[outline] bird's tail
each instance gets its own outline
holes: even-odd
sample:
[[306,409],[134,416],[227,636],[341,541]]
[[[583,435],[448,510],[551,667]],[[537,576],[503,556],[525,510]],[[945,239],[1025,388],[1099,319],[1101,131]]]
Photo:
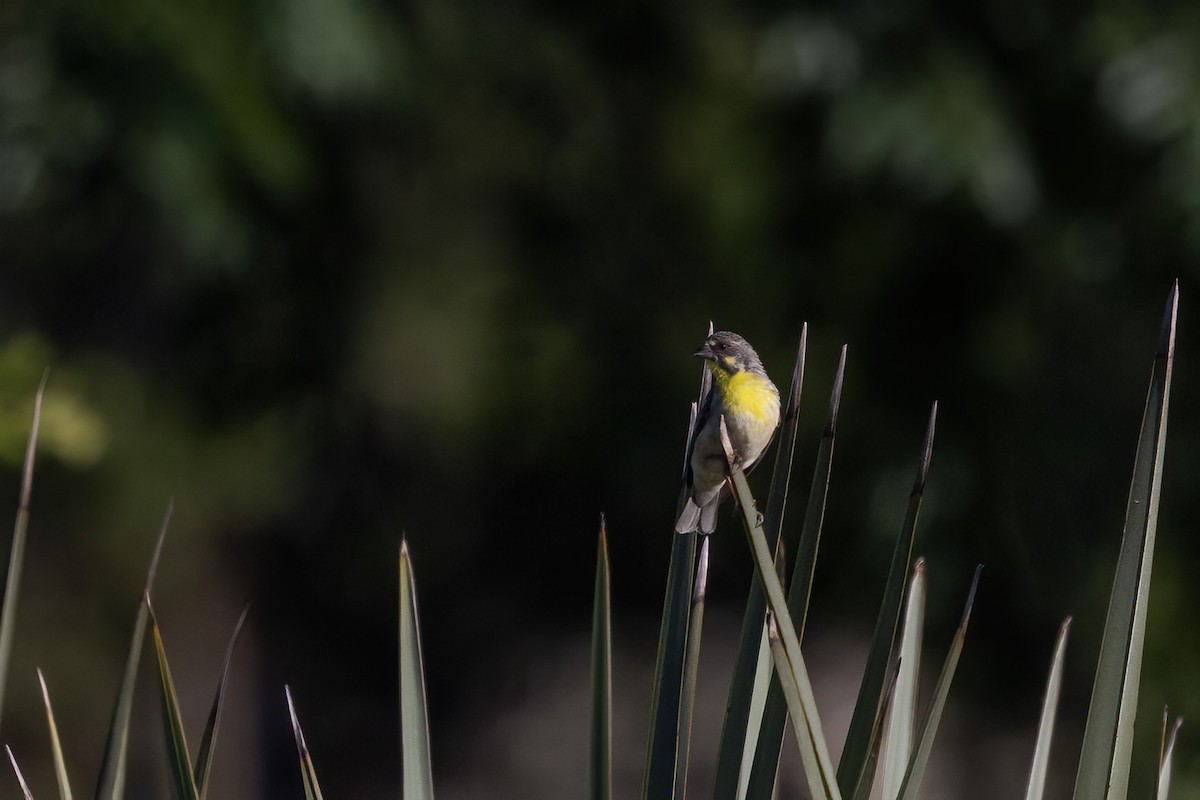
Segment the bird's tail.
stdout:
[[702,510],[694,501],[690,496],[685,501],[684,507],[675,525],[675,531],[682,534],[691,532],[697,530],[702,521]]
[[687,498],[683,509],[675,525],[676,532],[682,534],[699,530],[701,534],[707,535],[715,531],[717,523],[717,513],[720,502],[719,494],[702,507],[698,506],[691,497]]

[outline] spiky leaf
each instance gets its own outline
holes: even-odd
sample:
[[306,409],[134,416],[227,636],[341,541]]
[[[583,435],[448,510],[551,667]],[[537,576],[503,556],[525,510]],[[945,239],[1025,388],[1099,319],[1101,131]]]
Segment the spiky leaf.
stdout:
[[400,653],[400,693],[403,763],[403,800],[433,800],[433,790],[426,695],[415,580],[407,541],[402,541],[400,551],[400,598],[399,631]]
[[612,687],[610,593],[610,582],[606,524],[603,516],[601,516],[594,595],[591,664],[592,699],[591,704],[591,731],[589,757],[589,797],[593,800],[612,800]]
[[41,669],[37,669],[37,674],[46,713],[57,782],[61,800],[71,800],[72,796],[64,755],[45,679]]
[[11,764],[23,793],[25,800],[33,800],[33,796],[14,756],[10,747],[6,745],[5,748]]
[[1026,794],[1026,800],[1042,800],[1047,774],[1057,706],[1061,688],[1067,638],[1072,617],[1067,617],[1061,625],[1056,641],[1051,667],[1045,690],[1037,736]]
[[[299,722],[294,703],[289,687],[285,686],[285,693],[291,722],[298,752],[302,779],[306,800],[323,800],[314,765]],[[405,799],[410,796],[406,792]]]
[[1094,682],[1074,792],[1075,800],[1121,799],[1126,797],[1139,683],[1160,495],[1178,306],[1178,283],[1170,292],[1161,330],[1136,452],[1120,552],[1111,591],[1102,644]]
[[1156,800],[1168,800],[1172,769],[1173,752],[1179,731],[1183,721],[1182,718],[1178,718],[1168,727],[1168,710],[1164,707],[1161,738]]
[[838,785],[846,795],[858,796],[858,787],[871,785],[873,778],[872,764],[869,755],[873,722],[883,701],[882,692],[891,652],[894,646],[907,584],[915,532],[931,458],[938,406],[934,402],[924,436],[918,466],[907,509],[896,543],[882,601],[857,698],[837,771]]
[[42,403],[49,371],[44,374],[35,396],[31,427],[24,460],[18,506],[10,549],[10,555],[0,614],[0,712],[2,712],[13,639],[15,631],[17,605],[29,520],[33,469],[40,423]]
[[248,614],[248,607],[241,614],[236,624],[227,649],[223,666],[214,697],[202,736],[194,771],[194,781],[201,800],[205,797],[211,771],[215,741],[219,726],[234,649]]
[[781,584],[776,573],[771,549],[767,543],[761,520],[743,471],[736,465],[723,418],[721,419],[721,435],[729,467],[732,487],[741,509],[745,529],[749,540],[758,576],[766,593],[769,609],[774,614],[788,664],[797,687],[800,704],[789,709],[805,760],[814,759],[818,769],[805,773],[814,800],[841,797],[834,779],[832,764],[806,668]]
[[[788,607],[798,627],[797,634],[802,642],[817,554],[827,498],[846,361],[847,348],[843,345],[831,390],[827,416],[820,443],[788,590]],[[787,715],[787,706],[779,684],[772,680],[766,699],[746,795],[749,800],[769,800],[773,792]]]
[[701,547],[696,574],[693,584],[693,594],[689,619],[689,633],[684,667],[677,747],[675,796],[681,798],[685,796],[686,789],[688,760],[690,747],[693,711],[699,662],[701,635],[703,624],[709,557],[710,537],[704,536]]
[[151,633],[160,677],[161,697],[166,741],[173,793],[177,800],[199,800],[199,793],[195,783],[178,700],[160,631],[149,597],[145,597],[145,602],[150,618]]
[[925,610],[925,567],[923,559],[918,559],[914,566],[907,597],[899,653],[899,669],[890,711],[885,718],[883,747],[882,797],[888,800],[898,797],[912,752]]
[[916,800],[932,751],[932,747],[962,650],[982,568],[981,564],[975,572],[961,619],[937,682],[927,711],[899,793],[900,800]]
[[173,508],[173,501],[168,503],[160,528],[135,621],[125,667],[115,702],[106,739],[105,747],[95,795],[96,800],[123,800],[124,794],[126,759],[128,748],[129,728],[137,674],[150,613],[144,598],[150,596]]

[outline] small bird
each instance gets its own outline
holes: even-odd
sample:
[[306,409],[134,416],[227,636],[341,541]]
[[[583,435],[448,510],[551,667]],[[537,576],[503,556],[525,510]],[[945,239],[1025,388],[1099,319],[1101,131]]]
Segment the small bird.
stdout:
[[720,435],[720,419],[724,418],[736,462],[744,469],[749,469],[760,457],[767,447],[780,420],[780,394],[769,378],[758,355],[746,339],[736,333],[720,331],[710,335],[693,355],[706,359],[712,378],[712,386],[698,412],[689,454],[685,505],[675,525],[676,532],[685,533],[697,530],[706,535],[715,529],[717,510],[725,489],[726,458]]

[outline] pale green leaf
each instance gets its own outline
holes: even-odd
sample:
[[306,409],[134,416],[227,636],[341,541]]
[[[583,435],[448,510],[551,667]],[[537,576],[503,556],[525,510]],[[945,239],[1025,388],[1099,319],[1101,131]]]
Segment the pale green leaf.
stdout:
[[914,565],[912,578],[910,582],[900,643],[898,675],[890,711],[885,718],[884,738],[882,743],[883,767],[881,775],[882,798],[890,800],[899,796],[912,752],[919,677],[919,670],[925,611],[925,565],[923,559],[918,559]]
[[72,796],[64,755],[50,700],[48,689],[42,671],[38,669],[37,674],[44,704],[48,725],[57,783],[61,800],[71,800]]
[[[291,693],[289,687],[285,686],[285,694],[299,757],[302,780],[306,797],[306,800],[323,800],[312,759],[300,725]],[[405,794],[406,800],[408,800],[409,795]]]
[[10,747],[6,745],[5,748],[17,779],[22,790],[25,800],[34,800],[32,793],[19,767]]
[[981,564],[975,572],[961,619],[934,689],[933,696],[926,714],[899,793],[900,800],[917,800],[925,771],[932,753],[932,747],[962,650],[982,568]]
[[1137,702],[1160,496],[1178,307],[1178,282],[1171,290],[1163,320],[1136,452],[1120,551],[1111,591],[1100,654],[1093,686],[1074,791],[1074,800],[1124,800],[1127,792]]
[[1071,620],[1069,616],[1061,626],[1056,640],[1050,673],[1047,682],[1034,752],[1026,794],[1026,800],[1042,800],[1047,774],[1058,701],[1061,690],[1066,644]]
[[[433,790],[425,684],[415,581],[407,540],[401,542],[399,564],[399,638],[400,660],[399,666],[403,785],[403,800],[433,800]],[[298,747],[304,743],[293,711]],[[310,777],[315,788],[316,784],[315,770]],[[302,753],[302,760],[307,758],[306,747]]]

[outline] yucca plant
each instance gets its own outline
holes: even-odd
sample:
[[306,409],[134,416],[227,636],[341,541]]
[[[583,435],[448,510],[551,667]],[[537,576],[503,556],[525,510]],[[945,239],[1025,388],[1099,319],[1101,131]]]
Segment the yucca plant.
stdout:
[[[923,565],[907,589],[917,521],[930,461],[937,407],[931,411],[908,509],[898,537],[862,682],[836,776],[829,761],[829,749],[812,697],[800,645],[812,568],[815,561],[834,435],[843,364],[839,366],[791,581],[791,602],[784,598],[776,557],[794,446],[795,420],[803,381],[804,339],[802,335],[766,513],[760,516],[745,479],[730,457],[729,481],[739,504],[758,576],[749,597],[718,759],[714,798],[770,798],[773,792],[782,728],[768,698],[782,699],[795,731],[810,796],[816,798],[869,797],[882,739],[889,752],[881,781],[884,798],[915,798],[962,646],[979,575],[972,583],[964,613],[919,732],[913,730],[919,636],[906,633],[920,628]],[[1163,321],[1135,463],[1124,535],[1079,767],[1075,798],[1125,797],[1157,514],[1178,303],[1178,285],[1172,287]],[[673,546],[654,687],[655,701],[643,796],[657,798],[683,796],[686,746],[670,747],[670,729],[682,738],[690,715],[690,693],[679,691],[676,664],[694,632],[681,607],[696,545],[681,535]],[[1027,793],[1029,798],[1042,796],[1065,649],[1064,623],[1045,695]],[[1165,798],[1176,726],[1169,735],[1164,725],[1159,787]],[[775,670],[767,700],[763,700],[761,676]],[[902,619],[906,639],[896,648]]]
[[[203,800],[212,768],[214,749],[234,647],[246,618],[245,611],[238,622],[231,640],[195,761],[191,760],[160,630],[151,606],[151,592],[173,505],[169,503],[158,536],[138,610],[124,672],[115,701],[94,793],[95,800],[120,800],[124,795],[130,721],[139,664],[148,626],[151,630],[161,681],[165,739],[169,755],[174,797],[189,800]],[[43,378],[35,396],[32,425],[22,472],[22,481],[0,621],[0,711],[15,627],[15,613],[29,520],[34,460],[48,372]],[[59,798],[71,800],[73,793],[47,683],[42,670],[38,668],[37,677],[46,714]],[[11,750],[6,745],[6,751],[24,796],[32,800],[33,795]]]
[[[724,434],[730,490],[738,506],[756,574],[748,596],[717,761],[714,800],[772,797],[785,727],[791,723],[809,794],[815,800],[865,799],[877,790],[885,800],[914,800],[918,795],[964,642],[981,571],[976,570],[959,623],[923,714],[917,711],[928,564],[913,557],[919,514],[933,450],[937,405],[930,411],[906,512],[899,530],[850,727],[837,765],[816,706],[801,646],[825,510],[846,358],[843,347],[833,383],[804,515],[798,529],[783,525],[802,393],[807,328],[801,334],[766,506],[762,515]],[[1178,285],[1172,288],[1163,321],[1135,458],[1123,537],[1110,597],[1075,786],[1076,800],[1126,797],[1156,530],[1178,307]],[[709,563],[707,537],[674,534],[659,640],[642,796],[651,800],[686,796],[691,730]],[[133,692],[143,643],[149,634],[155,650],[173,795],[182,800],[202,800],[210,783],[214,749],[234,647],[245,619],[244,613],[235,628],[196,755],[189,750],[162,634],[151,603],[154,577],[170,515],[169,506],[148,572],[94,794],[98,800],[123,798]],[[415,578],[408,544],[401,542],[399,562],[399,685],[404,799],[423,800],[434,796]],[[592,800],[612,798],[612,677],[611,594],[606,525],[601,518],[593,609],[591,733],[588,785]],[[44,382],[36,396],[0,620],[0,702],[8,670]],[[1064,670],[1068,618],[1056,639],[1026,789],[1027,800],[1043,797]],[[298,753],[302,786],[307,800],[320,800],[322,793],[289,687],[284,690]],[[45,675],[38,671],[60,799],[73,797]],[[1164,709],[1156,797],[1166,800],[1181,720],[1171,720]],[[8,755],[24,797],[34,797],[10,749]],[[699,403],[710,388],[704,372]],[[795,551],[790,571],[781,554]],[[687,436],[694,435],[696,404]]]

